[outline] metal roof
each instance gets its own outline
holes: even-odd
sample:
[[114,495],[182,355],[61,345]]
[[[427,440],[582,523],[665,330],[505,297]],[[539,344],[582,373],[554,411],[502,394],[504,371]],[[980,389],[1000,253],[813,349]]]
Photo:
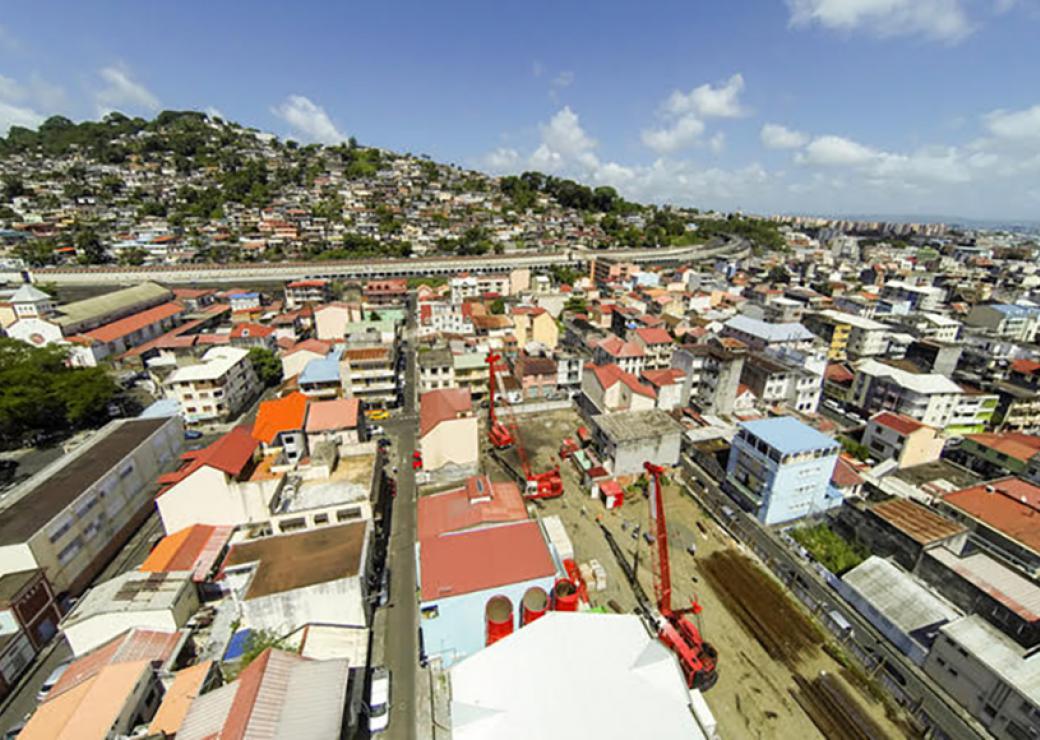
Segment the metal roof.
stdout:
[[1040,657],[1035,653],[1028,656],[1025,650],[979,616],[974,614],[943,626],[940,631],[965,649],[1035,705],[1040,704]]
[[928,551],[932,557],[985,593],[1003,604],[1027,621],[1040,620],[1040,588],[1036,584],[981,551],[964,557],[960,557],[946,548],[940,547]]
[[841,580],[861,595],[867,603],[902,631],[924,645],[928,644],[924,631],[933,630],[937,625],[957,619],[962,614],[959,610],[891,561],[876,556],[872,556],[842,576]]

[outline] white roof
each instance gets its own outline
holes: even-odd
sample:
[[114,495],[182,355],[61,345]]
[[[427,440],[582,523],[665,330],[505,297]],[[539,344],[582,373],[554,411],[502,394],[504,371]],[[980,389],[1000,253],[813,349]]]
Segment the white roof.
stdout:
[[944,326],[948,327],[955,326],[960,326],[960,322],[950,317],[941,314],[929,313],[922,313],[921,317],[927,321],[937,326]]
[[857,371],[873,376],[886,377],[890,378],[906,389],[923,394],[963,394],[962,388],[947,377],[939,374],[914,373],[873,360],[865,360],[856,366]]
[[905,633],[916,638],[918,632],[923,632],[935,625],[957,619],[962,613],[954,606],[937,595],[907,572],[887,559],[871,556],[844,575],[841,580],[856,591],[876,610]]
[[726,321],[725,326],[749,335],[771,342],[814,341],[817,337],[801,324],[796,322],[780,323],[771,323],[742,315],[738,315]]
[[244,360],[248,354],[248,350],[240,348],[228,347],[213,347],[202,356],[200,363],[183,367],[175,371],[167,378],[166,383],[188,382],[218,379],[223,376],[236,365]]
[[970,615],[942,627],[940,631],[962,647],[1034,704],[1040,704],[1040,652],[1027,657],[1025,650],[978,615]]
[[11,296],[9,300],[12,303],[33,303],[43,301],[49,301],[53,300],[50,295],[38,289],[29,283],[23,283]]
[[543,617],[451,667],[452,725],[454,740],[526,740],[533,737],[548,740],[594,737],[600,740],[638,738],[699,740],[705,738],[691,711],[689,693],[674,655],[648,634],[638,616],[550,612]]
[[856,328],[866,330],[883,330],[891,328],[885,324],[854,314],[829,309],[819,312],[823,315],[837,322],[848,324]]

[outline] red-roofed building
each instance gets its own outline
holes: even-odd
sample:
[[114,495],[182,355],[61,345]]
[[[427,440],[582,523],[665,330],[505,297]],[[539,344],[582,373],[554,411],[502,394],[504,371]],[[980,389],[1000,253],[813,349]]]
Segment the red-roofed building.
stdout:
[[642,327],[631,332],[633,343],[640,346],[644,353],[644,368],[652,370],[670,368],[672,356],[675,347],[672,337],[664,327]]
[[645,354],[642,347],[632,342],[628,342],[615,335],[602,340],[596,344],[593,354],[593,361],[596,365],[617,364],[621,369],[634,375],[638,375],[644,368]]
[[191,571],[193,581],[200,583],[206,581],[210,577],[222,558],[233,529],[228,526],[194,525],[168,535],[159,541],[139,568],[142,572],[157,573],[184,571]]
[[558,570],[539,524],[533,521],[515,521],[428,538],[419,542],[420,601],[424,646],[428,657],[439,660],[446,667],[482,649],[487,643],[485,616],[490,602],[506,608],[499,617],[518,629],[524,595],[532,588],[544,595],[550,594]]
[[331,289],[329,281],[322,279],[310,279],[293,281],[286,284],[285,293],[285,304],[290,309],[294,309],[304,305],[325,303],[331,299]]
[[632,374],[624,371],[616,364],[599,365],[590,363],[586,365],[582,380],[583,403],[594,413],[610,413],[618,411],[647,410],[655,408],[657,403],[657,396],[653,387],[641,382]]
[[408,291],[407,280],[402,279],[369,280],[364,286],[363,293],[365,303],[372,305],[380,305],[399,304],[404,302]]
[[528,518],[525,503],[517,484],[510,482],[493,482],[485,475],[471,476],[462,488],[420,497],[418,501],[418,537],[421,542],[441,536],[510,522],[523,521]]
[[443,470],[447,473],[475,470],[478,462],[479,450],[479,438],[478,421],[473,411],[470,393],[465,389],[452,388],[434,390],[423,393],[420,398],[419,430],[424,470],[432,472]]
[[265,401],[260,404],[252,432],[253,437],[262,444],[265,454],[278,450],[288,462],[294,463],[307,454],[307,440],[304,432],[308,406],[308,397],[298,390],[281,398]]
[[230,334],[230,345],[249,348],[254,347],[261,347],[274,350],[275,344],[275,327],[247,321],[236,323],[232,328]]
[[181,320],[185,312],[184,306],[178,302],[168,302],[139,312],[76,335],[66,338],[74,344],[70,359],[73,365],[93,367],[106,358],[122,354],[136,346],[150,341],[173,329]]
[[937,430],[905,415],[885,411],[875,415],[869,420],[863,435],[863,444],[869,449],[872,456],[878,460],[894,459],[900,469],[936,461],[941,456],[945,442]]
[[984,549],[1034,579],[1040,574],[1040,528],[1036,525],[1040,517],[1040,487],[1019,478],[1006,477],[944,495],[938,502],[942,510],[971,529],[975,538],[984,544]]
[[1026,475],[1030,460],[1040,452],[1040,437],[1016,432],[1001,432],[966,435],[959,446],[951,452],[950,459],[969,468],[983,477],[990,478],[1008,475]]
[[260,460],[258,452],[259,443],[252,435],[249,427],[236,427],[207,447],[182,454],[182,465],[177,471],[162,476],[157,480],[161,486],[156,502],[166,532],[171,533],[196,524],[235,526],[268,517],[267,506],[280,484],[281,476],[270,473],[268,460]]
[[685,373],[681,370],[674,368],[666,369],[644,370],[640,377],[643,382],[654,390],[657,408],[668,411],[680,407],[682,403],[682,395]]
[[306,428],[308,446],[312,448],[317,442],[330,441],[340,446],[356,444],[364,440],[365,418],[360,411],[360,401],[357,397],[318,401],[311,401],[307,415]]
[[314,339],[307,339],[296,344],[290,349],[284,352],[281,357],[283,375],[286,379],[298,376],[310,361],[325,358],[329,353],[333,346],[331,342]]

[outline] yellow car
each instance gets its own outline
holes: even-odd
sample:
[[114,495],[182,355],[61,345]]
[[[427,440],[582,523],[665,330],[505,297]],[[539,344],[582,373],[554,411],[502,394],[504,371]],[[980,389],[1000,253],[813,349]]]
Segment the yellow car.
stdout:
[[365,411],[366,418],[372,421],[380,421],[389,419],[390,415],[388,411],[384,409],[370,409]]

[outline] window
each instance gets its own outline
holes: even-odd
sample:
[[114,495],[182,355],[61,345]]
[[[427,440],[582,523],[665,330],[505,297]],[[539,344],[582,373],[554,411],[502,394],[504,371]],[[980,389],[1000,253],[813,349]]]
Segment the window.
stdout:
[[82,544],[80,538],[77,538],[59,552],[58,557],[59,563],[63,566],[68,564],[76,555],[80,551]]
[[121,469],[119,474],[121,478],[125,478],[131,474],[134,470],[134,467],[133,463],[129,463],[128,465]]

